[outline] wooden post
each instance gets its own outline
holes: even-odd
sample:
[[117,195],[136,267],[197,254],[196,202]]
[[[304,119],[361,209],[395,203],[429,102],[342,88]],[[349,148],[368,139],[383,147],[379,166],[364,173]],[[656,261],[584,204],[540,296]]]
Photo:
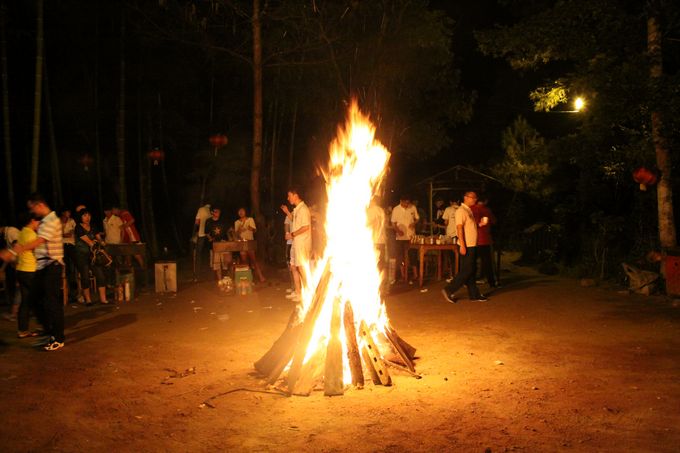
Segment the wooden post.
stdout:
[[289,362],[292,355],[296,340],[300,330],[295,328],[299,326],[297,310],[294,310],[290,317],[287,325],[284,331],[271,347],[254,365],[255,369],[261,374],[267,376],[271,374],[282,360],[287,357],[283,366]]
[[352,380],[352,384],[357,388],[361,389],[364,385],[364,379],[361,362],[361,358],[357,342],[353,311],[350,300],[345,303],[344,316],[344,326],[347,343],[347,350]]
[[315,385],[322,377],[321,373],[324,369],[324,362],[327,361],[326,350],[321,343],[311,357],[303,366],[300,373],[300,377],[296,382],[293,388],[289,388],[289,390],[292,394],[300,396],[309,396]]
[[344,393],[343,376],[342,344],[340,340],[341,312],[340,306],[341,304],[340,298],[336,296],[333,304],[330,327],[330,337],[328,341],[325,364],[324,379],[324,395],[331,396],[341,395]]
[[396,338],[389,329],[385,329],[385,335],[388,340],[395,350],[399,355],[406,366],[411,372],[415,372],[415,368],[413,362],[408,356],[408,355],[401,346]]
[[[362,352],[364,356],[364,361],[368,357],[369,361],[366,365],[373,368],[377,374],[380,384],[387,386],[391,385],[391,378],[383,362],[379,352],[371,336],[365,321],[362,320],[360,325],[359,334],[364,342],[364,349]],[[374,378],[374,383],[379,383],[375,380]]]

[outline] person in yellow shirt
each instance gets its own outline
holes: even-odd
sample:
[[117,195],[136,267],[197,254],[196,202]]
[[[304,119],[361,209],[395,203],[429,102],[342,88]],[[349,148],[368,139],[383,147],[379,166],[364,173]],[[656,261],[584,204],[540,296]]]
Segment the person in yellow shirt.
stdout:
[[[38,334],[29,330],[30,309],[28,295],[37,266],[37,261],[35,256],[33,250],[24,250],[18,254],[16,268],[21,297],[21,301],[17,317],[18,325],[18,332],[17,336],[21,338],[34,337]],[[17,244],[24,245],[32,242],[38,238],[36,232],[40,223],[37,217],[29,213],[26,213],[20,217],[20,223],[23,227],[19,234]]]

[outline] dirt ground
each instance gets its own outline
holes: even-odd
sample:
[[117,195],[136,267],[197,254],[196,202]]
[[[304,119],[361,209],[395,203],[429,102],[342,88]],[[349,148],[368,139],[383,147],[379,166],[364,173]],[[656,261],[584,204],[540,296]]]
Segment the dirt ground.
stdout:
[[49,353],[32,348],[33,340],[17,340],[13,323],[0,323],[0,451],[146,451],[321,451],[325,452],[478,451],[679,451],[680,442],[680,307],[664,297],[630,296],[605,287],[583,288],[575,280],[540,275],[529,269],[504,264],[504,286],[485,303],[463,300],[454,306],[444,301],[440,293],[443,283],[429,283],[427,293],[408,286],[398,287],[387,299],[389,317],[401,336],[417,348],[417,369],[423,379],[397,374],[391,387],[367,385],[364,390],[348,390],[343,397],[328,397],[318,392],[309,397],[288,397],[251,391],[265,388],[251,366],[282,332],[293,305],[283,297],[285,284],[270,270],[270,283],[248,296],[224,296],[209,282],[194,284],[184,281],[177,295],[144,294],[133,303],[117,306],[67,307],[67,340],[65,349]]

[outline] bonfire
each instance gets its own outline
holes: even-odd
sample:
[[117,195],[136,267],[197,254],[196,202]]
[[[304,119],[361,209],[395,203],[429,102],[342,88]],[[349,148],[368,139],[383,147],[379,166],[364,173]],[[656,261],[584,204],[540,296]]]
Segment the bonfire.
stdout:
[[379,255],[374,246],[373,238],[377,234],[367,222],[367,209],[372,198],[380,192],[390,155],[388,151],[375,137],[375,128],[367,116],[359,110],[357,102],[352,101],[346,122],[338,128],[337,136],[331,144],[328,168],[323,171],[326,180],[327,202],[325,221],[326,247],[319,261],[306,263],[306,277],[302,291],[302,301],[293,312],[283,333],[266,354],[255,363],[256,370],[266,377],[268,384],[283,386],[289,394],[308,395],[316,388],[323,388],[325,395],[341,395],[347,387],[362,388],[368,379],[378,385],[392,385],[392,380],[388,368],[403,371],[416,376],[414,367],[415,349],[403,340],[390,325],[381,291],[382,274],[378,265]]

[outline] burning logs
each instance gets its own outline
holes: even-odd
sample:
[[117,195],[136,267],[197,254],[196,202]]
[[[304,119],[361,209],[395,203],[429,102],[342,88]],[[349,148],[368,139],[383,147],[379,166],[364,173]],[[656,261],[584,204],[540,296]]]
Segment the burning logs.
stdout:
[[415,349],[401,338],[390,325],[380,292],[381,274],[373,241],[381,227],[380,207],[371,199],[380,193],[390,155],[387,149],[375,139],[375,127],[353,101],[345,125],[338,128],[337,138],[330,144],[329,166],[323,173],[326,179],[325,249],[317,267],[312,270],[312,263],[299,263],[311,276],[302,281],[304,288],[302,302],[296,309],[283,333],[262,358],[254,366],[271,383],[285,385],[289,394],[308,395],[315,389],[323,389],[325,395],[342,395],[349,384],[362,389],[369,376],[374,384],[392,385],[388,366],[415,376]]

